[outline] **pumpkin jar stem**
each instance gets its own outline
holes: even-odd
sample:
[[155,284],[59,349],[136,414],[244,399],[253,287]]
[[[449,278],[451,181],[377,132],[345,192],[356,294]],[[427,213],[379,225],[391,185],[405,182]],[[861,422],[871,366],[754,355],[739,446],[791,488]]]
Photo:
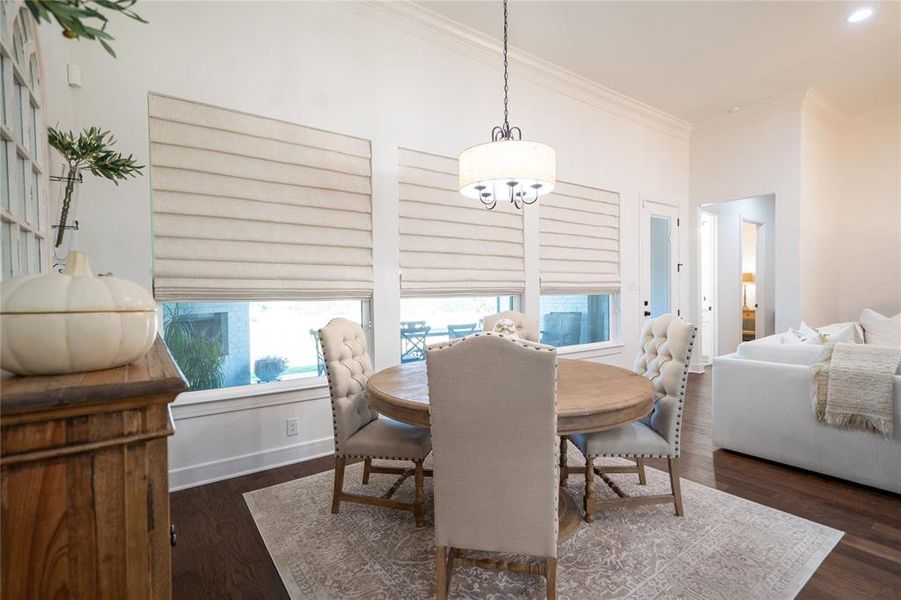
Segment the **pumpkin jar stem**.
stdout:
[[63,271],[63,275],[78,276],[91,276],[92,273],[88,258],[85,253],[78,251],[70,251],[67,256],[66,265]]

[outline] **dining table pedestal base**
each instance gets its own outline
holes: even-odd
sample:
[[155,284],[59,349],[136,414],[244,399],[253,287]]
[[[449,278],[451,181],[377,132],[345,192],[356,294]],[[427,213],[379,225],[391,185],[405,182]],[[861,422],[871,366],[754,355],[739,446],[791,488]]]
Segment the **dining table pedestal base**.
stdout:
[[561,488],[559,492],[558,517],[558,544],[566,541],[575,535],[582,521],[581,512],[577,502],[569,492]]

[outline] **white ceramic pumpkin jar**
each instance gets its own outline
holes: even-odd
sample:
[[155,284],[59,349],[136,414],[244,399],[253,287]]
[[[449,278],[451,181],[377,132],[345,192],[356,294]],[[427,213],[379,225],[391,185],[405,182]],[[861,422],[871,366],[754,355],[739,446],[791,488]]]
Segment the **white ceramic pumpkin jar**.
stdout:
[[151,295],[140,285],[118,277],[93,277],[86,255],[80,252],[70,252],[64,272],[18,277],[0,282],[0,367],[19,375],[44,375],[74,373],[112,368],[131,363],[146,354],[153,344],[157,333],[156,305]]

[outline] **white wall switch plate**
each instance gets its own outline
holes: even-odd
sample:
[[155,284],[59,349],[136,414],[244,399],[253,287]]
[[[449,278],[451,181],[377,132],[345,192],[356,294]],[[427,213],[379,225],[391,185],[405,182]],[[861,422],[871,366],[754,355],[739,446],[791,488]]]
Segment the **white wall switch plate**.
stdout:
[[67,64],[67,78],[69,87],[82,88],[82,79],[80,66],[72,64]]
[[299,418],[297,417],[286,418],[286,436],[290,437],[298,435],[299,429]]

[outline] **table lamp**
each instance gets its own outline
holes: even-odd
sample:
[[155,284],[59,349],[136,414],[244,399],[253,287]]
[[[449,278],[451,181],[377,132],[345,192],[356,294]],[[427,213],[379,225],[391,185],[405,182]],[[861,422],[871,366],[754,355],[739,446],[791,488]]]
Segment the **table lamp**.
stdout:
[[747,302],[747,285],[756,283],[755,274],[752,272],[742,272],[743,296],[743,305],[745,309],[749,308]]

